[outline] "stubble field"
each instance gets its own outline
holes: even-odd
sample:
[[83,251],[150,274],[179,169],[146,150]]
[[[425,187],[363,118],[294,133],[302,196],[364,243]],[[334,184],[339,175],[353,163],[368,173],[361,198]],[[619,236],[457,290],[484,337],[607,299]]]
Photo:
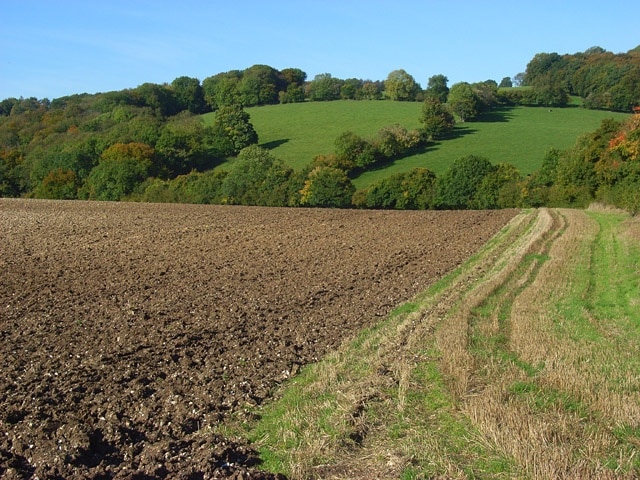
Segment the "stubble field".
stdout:
[[0,199],[0,432],[0,478],[212,478],[252,472],[252,478],[272,478],[260,473],[253,450],[241,439],[222,438],[216,427],[231,414],[241,414],[247,406],[265,403],[274,387],[297,372],[301,366],[319,359],[365,326],[370,326],[473,254],[518,212],[511,210],[487,212],[398,212],[42,201]]

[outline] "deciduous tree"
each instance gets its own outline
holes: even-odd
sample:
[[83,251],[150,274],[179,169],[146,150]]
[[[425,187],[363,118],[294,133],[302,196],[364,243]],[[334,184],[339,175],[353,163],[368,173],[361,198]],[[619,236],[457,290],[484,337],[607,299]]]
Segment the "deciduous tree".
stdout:
[[34,197],[48,199],[73,199],[77,198],[77,193],[79,185],[79,180],[74,171],[58,168],[49,172],[38,186],[34,190]]
[[431,141],[439,139],[444,137],[452,131],[455,125],[455,121],[453,116],[445,105],[441,103],[439,99],[435,97],[428,96],[423,103],[421,114],[419,120],[423,125],[422,130],[427,140]]
[[238,105],[221,107],[217,112],[212,127],[212,132],[216,141],[216,148],[221,156],[237,155],[243,148],[258,142],[258,135],[250,121],[250,116]]
[[308,85],[307,96],[312,101],[326,101],[337,100],[340,96],[340,89],[343,82],[333,77],[328,73],[316,75],[312,81]]
[[464,209],[471,208],[473,204],[472,202],[481,183],[486,175],[488,175],[494,168],[487,158],[471,155],[456,159],[440,178],[438,178],[438,204],[439,208],[450,209]]
[[338,136],[334,143],[336,156],[338,157],[340,165],[349,166],[348,171],[355,167],[364,168],[376,162],[376,151],[372,144],[368,141],[351,131],[347,131]]
[[230,204],[276,206],[289,206],[293,201],[290,197],[295,194],[290,187],[289,180],[293,173],[292,169],[286,166],[283,162],[272,155],[266,149],[253,145],[242,150],[239,155],[234,169],[224,178],[220,189],[222,201]]
[[395,70],[390,73],[384,83],[385,87],[385,95],[392,100],[401,101],[414,101],[418,92],[420,91],[420,87],[413,77],[403,69]]
[[501,81],[499,85],[499,88],[509,88],[513,87],[513,83],[510,77],[504,77]]
[[447,102],[448,94],[449,94],[448,79],[445,75],[440,74],[432,76],[428,80],[428,85],[426,89],[425,94],[427,98],[435,98],[443,104]]
[[89,199],[115,201],[120,200],[132,193],[137,186],[141,184],[148,176],[153,163],[153,149],[149,146],[137,144],[115,144],[104,151],[97,166],[91,171],[84,187],[85,193]]
[[202,84],[205,100],[212,110],[216,110],[224,106],[237,105],[241,104],[242,99],[239,89],[240,83],[242,76],[242,72],[237,70],[233,70],[228,72],[218,74],[204,79]]
[[179,110],[187,110],[195,114],[200,114],[205,113],[208,109],[208,107],[204,97],[204,92],[198,79],[185,76],[176,78],[171,84],[171,87],[175,95]]
[[352,196],[355,191],[355,188],[345,172],[341,170],[329,167],[315,167],[308,175],[300,194],[300,202],[302,206],[321,207],[336,207],[341,208],[350,206]]
[[476,117],[479,112],[479,98],[470,84],[466,82],[460,82],[453,85],[449,93],[448,102],[449,107],[454,114],[458,116],[462,122]]

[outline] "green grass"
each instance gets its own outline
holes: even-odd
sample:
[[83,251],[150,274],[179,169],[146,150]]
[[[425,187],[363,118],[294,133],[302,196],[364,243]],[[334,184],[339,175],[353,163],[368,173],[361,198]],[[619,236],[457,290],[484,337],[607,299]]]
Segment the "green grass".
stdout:
[[524,175],[532,173],[539,168],[546,153],[552,148],[566,149],[574,145],[578,136],[597,129],[605,118],[626,119],[627,114],[588,110],[577,108],[552,109],[529,107],[516,107],[502,110],[486,115],[482,121],[458,123],[454,131],[454,137],[437,143],[427,148],[425,152],[396,161],[384,170],[367,172],[355,180],[356,188],[363,188],[389,174],[405,172],[416,167],[425,167],[441,175],[455,159],[472,154],[486,157],[493,163],[510,163],[517,167]]
[[[332,102],[312,102],[254,107],[245,109],[259,136],[260,145],[271,150],[273,154],[295,169],[301,169],[310,163],[316,155],[333,153],[334,149],[334,141],[341,133],[350,130],[366,138],[373,136],[382,127],[398,123],[409,129],[419,128],[418,118],[422,104],[416,103],[381,101],[334,101]],[[213,120],[215,113],[203,115],[206,123]]]
[[[493,163],[511,162],[525,175],[538,169],[546,152],[553,147],[564,149],[572,146],[579,135],[595,130],[605,118],[624,119],[628,114],[580,109],[576,106],[560,109],[525,107],[508,108],[485,115],[480,121],[457,124],[452,138],[435,144],[414,155],[397,160],[384,169],[367,172],[353,181],[357,188],[364,188],[374,182],[391,174],[405,172],[416,167],[426,167],[438,174],[442,174],[453,160],[471,154],[485,156]],[[365,101],[336,101],[332,102],[313,102],[247,108],[262,145],[271,150],[273,154],[295,169],[300,169],[309,164],[316,155],[333,153],[335,138],[348,129],[366,138],[372,138],[381,127],[399,123],[408,129],[418,128],[422,103],[416,102]],[[214,114],[207,114],[204,121],[211,121]]]

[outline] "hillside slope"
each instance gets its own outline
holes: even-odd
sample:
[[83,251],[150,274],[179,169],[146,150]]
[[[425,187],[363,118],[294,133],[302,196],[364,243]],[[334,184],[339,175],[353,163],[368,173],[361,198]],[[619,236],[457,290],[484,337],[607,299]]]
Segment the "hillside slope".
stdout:
[[[546,153],[552,147],[563,149],[573,146],[578,136],[597,129],[604,118],[627,119],[629,114],[571,107],[552,110],[538,107],[511,107],[482,116],[478,121],[457,124],[453,137],[430,146],[424,151],[395,161],[384,169],[365,173],[355,180],[357,188],[363,188],[378,179],[396,173],[405,172],[415,167],[426,167],[438,174],[442,174],[454,159],[471,154],[486,156],[493,163],[509,162],[518,168],[525,175],[539,168]],[[388,125],[399,124],[409,129],[419,128],[420,124],[418,120],[422,106],[419,102],[365,101],[337,101],[333,102],[314,102],[256,107],[246,109],[259,136],[260,144],[270,149],[273,154],[294,168],[300,169],[309,164],[316,155],[333,153],[335,138],[345,131],[352,131],[366,138],[373,138],[379,129]],[[215,114],[206,114],[204,122],[211,122]]]

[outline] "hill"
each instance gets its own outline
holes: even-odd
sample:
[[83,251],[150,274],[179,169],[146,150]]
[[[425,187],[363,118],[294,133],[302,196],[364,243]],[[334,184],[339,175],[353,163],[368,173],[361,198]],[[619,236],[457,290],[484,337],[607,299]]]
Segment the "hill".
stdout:
[[[545,155],[550,148],[566,149],[574,144],[578,136],[597,129],[604,118],[627,119],[629,114],[572,107],[556,109],[520,106],[501,109],[482,116],[479,121],[457,124],[452,138],[432,145],[422,152],[396,161],[381,170],[367,172],[353,181],[357,188],[362,188],[390,174],[404,172],[416,167],[426,167],[438,174],[442,174],[454,159],[471,154],[485,156],[493,163],[511,163],[524,174],[529,174],[539,168]],[[259,136],[260,145],[269,149],[271,153],[295,169],[300,169],[309,164],[315,155],[333,153],[335,137],[348,130],[365,137],[372,136],[382,127],[398,123],[408,129],[419,128],[418,119],[423,103],[417,102],[363,101],[337,101],[333,102],[314,102],[254,107],[246,109]],[[205,122],[211,122],[214,114],[204,115]]]

